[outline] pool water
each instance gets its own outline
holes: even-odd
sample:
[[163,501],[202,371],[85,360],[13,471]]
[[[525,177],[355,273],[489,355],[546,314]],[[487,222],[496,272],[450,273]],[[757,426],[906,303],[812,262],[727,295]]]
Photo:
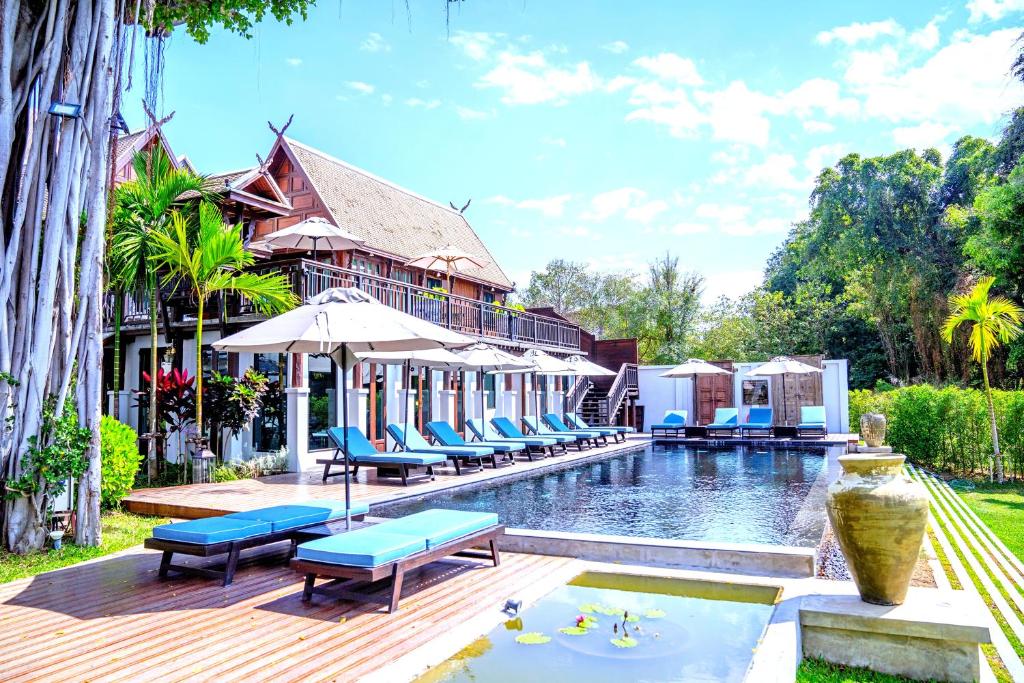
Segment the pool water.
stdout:
[[[434,507],[497,512],[502,523],[517,528],[689,540],[796,545],[815,545],[821,537],[821,525],[793,524],[827,459],[826,449],[769,449],[741,446],[714,449],[675,446],[635,451],[598,460],[582,462],[568,468],[451,490],[373,508],[373,514],[392,518]],[[823,505],[818,517],[823,525]]]
[[635,577],[590,572],[559,588],[463,649],[456,655],[420,678],[419,683],[557,681],[613,682],[742,681],[770,618],[778,590],[666,579],[647,585]]

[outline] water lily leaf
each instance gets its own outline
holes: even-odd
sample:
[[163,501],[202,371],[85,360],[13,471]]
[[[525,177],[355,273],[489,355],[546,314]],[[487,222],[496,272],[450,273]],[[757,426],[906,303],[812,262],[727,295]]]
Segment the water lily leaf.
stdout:
[[625,621],[630,623],[635,622],[639,622],[640,620],[640,616],[633,614],[631,614],[625,617]]
[[586,616],[582,621],[577,624],[584,628],[596,628],[599,624],[598,620],[591,616]]
[[627,635],[626,635],[621,638],[615,638],[610,641],[614,646],[621,648],[629,648],[636,647],[638,643],[637,640]]
[[649,619],[658,619],[666,617],[666,612],[660,609],[652,608],[653,609],[648,609],[644,612],[643,616]]
[[563,634],[567,635],[571,635],[575,636],[584,635],[588,633],[588,629],[580,626],[575,627],[567,627],[559,628],[558,631]]
[[532,645],[546,644],[551,641],[551,637],[539,632],[527,632],[516,637],[516,642],[521,644]]
[[601,614],[608,616],[622,616],[626,612],[622,609],[608,606],[596,605],[595,611]]
[[586,603],[579,606],[579,611],[585,614],[592,614],[600,608],[600,605],[595,603]]

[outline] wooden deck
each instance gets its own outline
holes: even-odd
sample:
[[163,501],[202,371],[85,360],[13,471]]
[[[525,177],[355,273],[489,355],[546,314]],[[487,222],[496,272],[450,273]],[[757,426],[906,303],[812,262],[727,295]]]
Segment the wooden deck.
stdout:
[[[198,518],[257,508],[265,506],[318,498],[344,500],[343,477],[334,477],[325,484],[321,482],[322,468],[316,470],[228,482],[136,490],[123,503],[129,512],[178,518]],[[352,499],[371,503],[387,501],[480,481],[485,481],[526,471],[557,467],[567,462],[607,456],[627,450],[642,448],[651,442],[645,435],[635,435],[622,443],[560,455],[531,462],[521,459],[514,465],[496,469],[488,468],[472,474],[456,475],[453,468],[435,468],[437,475],[435,481],[404,486],[396,479],[378,479],[374,469],[361,469],[351,487]]]
[[497,569],[484,561],[450,558],[407,575],[400,611],[390,615],[372,605],[316,599],[308,606],[301,603],[302,578],[284,565],[286,544],[248,557],[232,585],[223,589],[216,581],[192,578],[161,582],[155,577],[160,554],[137,547],[113,556],[0,586],[0,681],[40,681],[353,681],[431,641],[443,641],[452,627],[489,612],[497,612],[507,598],[556,580],[572,561],[568,558],[507,554]]

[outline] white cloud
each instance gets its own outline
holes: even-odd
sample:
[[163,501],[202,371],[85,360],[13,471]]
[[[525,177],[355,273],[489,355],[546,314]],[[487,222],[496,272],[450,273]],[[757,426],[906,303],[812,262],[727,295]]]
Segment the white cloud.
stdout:
[[937,47],[940,41],[940,33],[938,25],[945,17],[943,16],[934,18],[925,26],[911,33],[908,37],[908,42],[912,45],[926,51],[930,51]]
[[748,218],[752,208],[747,205],[731,204],[703,203],[696,208],[696,216],[716,222],[716,230],[723,234],[735,236],[750,236],[764,234],[784,234],[789,230],[790,221],[784,218],[772,217],[764,217],[753,221]]
[[669,208],[669,204],[663,200],[658,199],[629,208],[624,215],[626,220],[643,223],[648,223],[653,220],[656,216],[665,211]]
[[681,222],[667,228],[667,232],[674,235],[681,236],[699,234],[708,232],[709,228],[706,224],[686,222]]
[[797,160],[790,154],[772,154],[759,164],[752,165],[743,173],[743,184],[761,188],[800,189],[806,186],[806,181],[793,175],[798,165]]
[[702,297],[705,304],[710,303],[723,296],[734,299],[743,296],[758,287],[763,282],[763,273],[759,270],[739,270],[737,271],[723,271],[707,274],[704,281],[704,291]]
[[629,187],[624,187],[618,189],[605,192],[596,195],[590,200],[591,208],[582,214],[582,218],[586,220],[602,221],[631,207],[637,201],[645,197],[646,193],[640,189]]
[[540,142],[543,144],[564,148],[568,145],[565,139],[560,137],[550,137],[546,136],[541,138]]
[[426,100],[416,97],[405,99],[405,104],[410,107],[416,108],[419,107],[430,110],[435,109],[441,105],[441,100],[437,99]]
[[489,198],[485,202],[526,210],[535,210],[546,216],[555,217],[563,215],[565,204],[572,199],[572,194],[564,194],[546,198],[515,200],[503,195],[499,195]]
[[692,101],[687,93],[681,89],[669,90],[657,82],[639,83],[633,90],[628,102],[637,108],[627,114],[625,121],[647,121],[666,126],[672,136],[680,138],[692,137],[707,118]]
[[492,34],[485,32],[477,32],[457,31],[450,39],[451,43],[462,49],[467,56],[476,61],[481,61],[485,59],[495,44],[495,39],[502,34]]
[[498,64],[477,82],[477,87],[494,87],[503,91],[502,100],[505,104],[521,105],[551,102],[558,104],[565,103],[569,97],[593,91],[600,87],[600,80],[593,72],[587,62],[581,62],[572,67],[562,68],[550,65],[542,52],[534,52],[524,55],[506,51],[498,55]]
[[768,109],[772,108],[772,98],[762,93],[750,90],[743,81],[734,81],[723,90],[715,92],[699,92],[696,99],[708,107],[707,116],[715,139],[764,146],[769,141],[770,123],[764,114]]
[[372,85],[361,81],[348,81],[344,83],[348,88],[364,94],[372,94],[376,88]]
[[682,57],[678,54],[665,52],[652,57],[647,56],[636,59],[633,64],[650,72],[663,79],[681,84],[681,85],[698,86],[704,83],[698,72],[695,63],[691,59]]
[[456,112],[460,119],[465,120],[483,120],[491,118],[494,116],[494,112],[483,111],[459,105],[455,105]]
[[621,54],[629,50],[629,44],[622,40],[616,40],[602,46],[603,49],[614,54]]
[[1011,13],[1024,10],[1024,0],[969,0],[966,7],[969,12],[969,22],[974,23],[980,22],[986,20],[991,20],[996,21]]
[[557,229],[560,235],[572,237],[587,237],[592,240],[596,240],[601,239],[601,236],[594,233],[588,228],[584,226],[564,226]]
[[899,66],[900,60],[899,53],[891,46],[883,46],[882,48],[874,50],[855,51],[850,55],[844,77],[845,81],[849,84],[858,85],[870,85],[885,80]]
[[801,118],[810,117],[815,111],[830,117],[843,115],[852,116],[859,112],[859,102],[855,99],[842,96],[840,85],[834,81],[822,78],[814,78],[805,81],[791,91],[785,92],[777,96],[777,103],[773,108],[776,113],[792,113]]
[[835,131],[835,126],[828,122],[812,120],[806,120],[802,122],[804,130],[809,133],[829,133]]
[[284,60],[288,65],[292,67],[297,67],[303,64],[303,59],[296,57],[291,57]]
[[827,166],[833,166],[844,156],[851,151],[849,145],[842,143],[832,143],[814,147],[807,154],[804,161],[804,167],[811,175],[812,180],[817,177],[821,170]]
[[815,41],[823,45],[828,45],[836,41],[849,45],[873,40],[881,36],[889,36],[898,37],[904,35],[904,29],[893,19],[864,23],[857,22],[818,33]]
[[904,148],[926,149],[930,147],[943,148],[947,146],[945,139],[952,133],[956,131],[956,127],[934,122],[924,122],[915,126],[899,127],[892,130],[892,136],[895,143]]
[[391,46],[384,39],[379,33],[371,32],[364,41],[360,44],[360,50],[371,52],[387,52],[391,50]]

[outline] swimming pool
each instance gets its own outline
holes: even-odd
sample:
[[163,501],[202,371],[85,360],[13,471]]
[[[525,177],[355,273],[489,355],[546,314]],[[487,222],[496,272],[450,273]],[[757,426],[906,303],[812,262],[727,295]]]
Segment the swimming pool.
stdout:
[[689,446],[651,447],[595,460],[582,461],[564,468],[510,477],[491,483],[462,487],[374,507],[372,514],[393,518],[433,507],[497,512],[502,523],[517,528],[688,540],[813,546],[819,541],[824,520],[823,504],[815,507],[810,525],[804,508],[812,491],[824,492],[823,481],[814,486],[827,467],[827,448],[771,449],[739,445],[725,448],[700,448]]

